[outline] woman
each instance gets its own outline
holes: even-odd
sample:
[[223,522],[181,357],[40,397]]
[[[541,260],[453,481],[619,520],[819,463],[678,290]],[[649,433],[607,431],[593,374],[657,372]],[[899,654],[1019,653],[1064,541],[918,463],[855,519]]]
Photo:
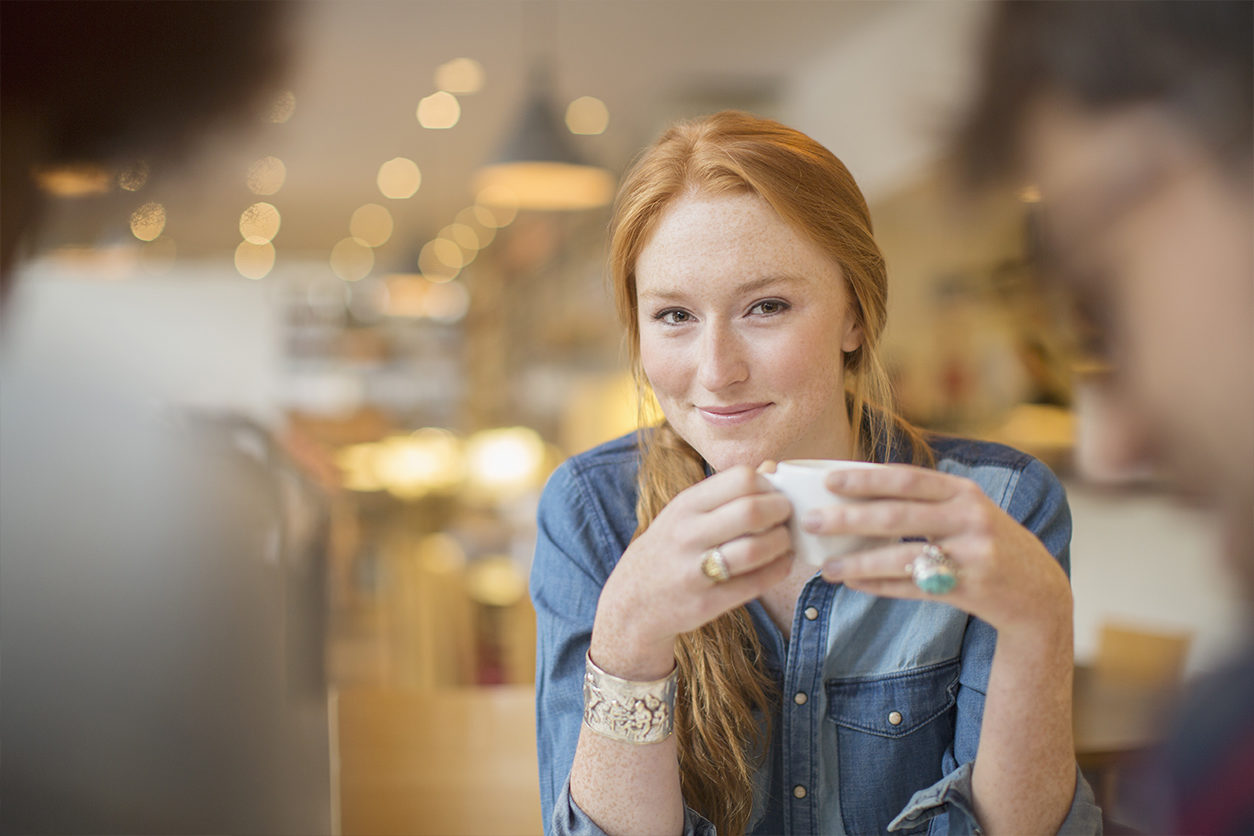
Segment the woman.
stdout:
[[[1070,521],[1061,487],[1041,463],[1002,446],[952,439],[928,439],[892,415],[886,377],[876,353],[886,314],[886,276],[862,195],[842,163],[815,141],[780,124],[741,113],[727,112],[672,128],[641,157],[620,187],[612,228],[612,280],[644,400],[651,391],[665,416],[658,427],[575,456],[555,473],[542,497],[532,587],[539,628],[537,693],[542,799],[546,827],[556,833],[867,832],[1094,832],[1099,816],[1074,763],[1070,728],[1071,598],[1066,574]],[[791,560],[787,502],[756,469],[787,458],[862,459],[895,464],[828,477],[828,489],[877,501],[829,508],[804,524],[811,532],[880,535],[893,543],[813,567]],[[926,549],[932,565],[959,578],[951,592],[923,593],[907,569]]]

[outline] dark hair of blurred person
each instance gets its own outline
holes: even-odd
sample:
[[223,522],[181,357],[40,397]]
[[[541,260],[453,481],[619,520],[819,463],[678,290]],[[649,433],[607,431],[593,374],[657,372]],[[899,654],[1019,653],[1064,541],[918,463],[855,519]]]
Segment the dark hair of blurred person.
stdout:
[[[1042,271],[1050,287],[1071,296],[1078,329],[1091,335],[1105,372],[1096,398],[1097,413],[1083,416],[1126,453],[1151,457],[1176,484],[1211,501],[1222,517],[1226,559],[1244,595],[1254,603],[1254,233],[1254,4],[1245,2],[1016,3],[998,5],[987,36],[979,96],[957,146],[971,180],[980,184],[1011,174],[1039,187]],[[1188,833],[1253,833],[1254,819],[1254,628],[1244,638],[1247,646],[1226,668],[1198,686],[1181,714],[1163,758],[1171,808],[1158,827]],[[1172,571],[1189,572],[1192,555],[1184,555]]]
[[174,2],[64,2],[4,0],[0,7],[0,149],[3,188],[0,233],[0,305],[6,297],[22,236],[38,225],[42,203],[33,173],[40,169],[75,164],[108,164],[140,158],[156,163],[185,153],[201,135],[222,123],[246,119],[272,88],[287,51],[283,42],[286,3],[225,0]]

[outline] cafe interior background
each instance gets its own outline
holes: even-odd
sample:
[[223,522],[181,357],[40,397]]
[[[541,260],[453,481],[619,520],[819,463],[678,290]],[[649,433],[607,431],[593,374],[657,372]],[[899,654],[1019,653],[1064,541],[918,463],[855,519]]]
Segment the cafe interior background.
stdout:
[[[535,626],[526,591],[539,490],[561,459],[635,427],[636,402],[604,277],[608,200],[632,156],[672,120],[734,106],[773,117],[813,135],[846,161],[867,196],[892,279],[886,350],[904,412],[926,427],[1004,441],[1040,456],[1064,478],[1072,504],[1077,663],[1135,680],[1174,682],[1206,670],[1223,652],[1239,616],[1203,512],[1162,494],[1151,475],[1076,469],[1076,446],[1097,443],[1074,412],[1081,377],[1031,287],[1030,218],[1039,197],[1027,183],[975,201],[956,201],[945,153],[947,130],[968,92],[983,6],[968,3],[606,2],[306,3],[295,8],[288,73],[247,128],[209,136],[177,167],[137,159],[117,169],[44,172],[53,207],[23,266],[2,334],[6,372],[83,369],[111,392],[172,406],[221,430],[234,453],[251,456],[278,498],[266,519],[279,546],[256,550],[268,595],[254,602],[289,637],[279,656],[306,648],[314,670],[297,732],[303,768],[280,818],[304,831],[354,834],[539,832],[532,698]],[[1096,719],[1093,769],[1147,741]],[[1124,715],[1153,710],[1132,684],[1090,698]]]

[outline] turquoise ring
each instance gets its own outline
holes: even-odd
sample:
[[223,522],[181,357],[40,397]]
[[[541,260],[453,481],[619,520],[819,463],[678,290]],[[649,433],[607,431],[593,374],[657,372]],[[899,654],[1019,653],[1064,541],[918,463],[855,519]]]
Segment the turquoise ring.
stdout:
[[907,568],[916,586],[925,593],[933,595],[943,595],[949,592],[957,585],[958,579],[957,569],[953,561],[940,546],[929,542]]

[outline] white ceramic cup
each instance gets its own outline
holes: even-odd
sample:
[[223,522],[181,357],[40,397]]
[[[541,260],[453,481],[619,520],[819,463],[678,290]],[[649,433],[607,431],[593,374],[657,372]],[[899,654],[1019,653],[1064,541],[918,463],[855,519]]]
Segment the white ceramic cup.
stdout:
[[775,473],[762,474],[790,500],[793,512],[788,524],[796,557],[807,564],[819,566],[833,557],[856,550],[874,547],[884,542],[881,538],[867,538],[855,535],[818,535],[805,531],[800,524],[806,513],[814,509],[839,504],[862,501],[834,494],[824,486],[826,474],[835,470],[880,468],[885,465],[853,461],[813,459],[798,459],[779,462]]

